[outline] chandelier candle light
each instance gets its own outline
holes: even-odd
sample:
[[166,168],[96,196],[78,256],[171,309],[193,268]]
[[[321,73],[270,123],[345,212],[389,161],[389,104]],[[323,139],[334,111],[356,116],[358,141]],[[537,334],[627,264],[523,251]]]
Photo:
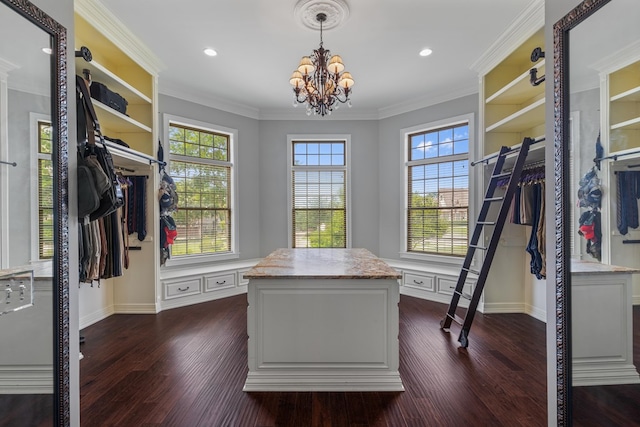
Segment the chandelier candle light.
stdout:
[[318,13],[315,18],[320,24],[320,43],[319,48],[314,50],[311,56],[303,56],[299,65],[289,79],[295,94],[294,107],[299,103],[307,103],[306,111],[308,115],[314,114],[324,116],[330,114],[333,109],[338,107],[340,103],[346,103],[351,108],[351,103],[349,98],[354,81],[350,73],[346,71],[340,55],[331,55],[330,51],[323,48],[322,31],[322,24],[327,18],[326,13]]

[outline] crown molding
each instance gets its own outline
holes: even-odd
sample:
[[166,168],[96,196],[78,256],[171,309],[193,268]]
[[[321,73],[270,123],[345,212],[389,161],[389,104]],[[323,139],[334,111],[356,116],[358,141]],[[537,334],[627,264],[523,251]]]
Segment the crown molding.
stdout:
[[378,118],[383,119],[417,110],[439,104],[470,95],[477,94],[478,92],[478,87],[474,85],[444,94],[429,94],[404,102],[387,107],[380,108]]
[[591,68],[601,73],[609,74],[633,63],[640,59],[640,40],[638,40],[604,57],[593,63],[590,67]]
[[545,22],[544,9],[544,0],[533,0],[527,7],[511,24],[501,35],[475,62],[470,65],[470,69],[482,75],[487,73],[496,66],[518,47],[539,30],[544,27]]
[[10,82],[8,85],[8,89],[13,91],[26,93],[28,94],[46,97],[51,97],[51,88],[47,83],[46,85],[30,84],[23,82],[15,83],[17,82]]
[[259,109],[220,98],[207,95],[202,92],[195,93],[180,85],[172,83],[162,79],[159,79],[158,93],[164,95],[169,96],[201,105],[250,118],[255,119],[260,119]]
[[0,59],[0,79],[3,80],[7,80],[8,76],[8,73],[13,70],[16,69],[20,68],[19,66],[1,58]]
[[98,0],[74,0],[74,9],[76,13],[86,20],[97,30],[116,45],[126,54],[137,62],[142,67],[151,74],[156,75],[165,67],[156,55],[136,36],[109,10]]
[[401,103],[379,109],[341,108],[329,116],[307,116],[304,108],[277,108],[261,109],[206,95],[201,92],[194,92],[178,84],[173,84],[161,79],[158,90],[161,94],[226,112],[257,120],[320,120],[324,121],[353,120],[379,120],[421,109],[478,93],[478,86],[472,86],[444,94],[426,95]]

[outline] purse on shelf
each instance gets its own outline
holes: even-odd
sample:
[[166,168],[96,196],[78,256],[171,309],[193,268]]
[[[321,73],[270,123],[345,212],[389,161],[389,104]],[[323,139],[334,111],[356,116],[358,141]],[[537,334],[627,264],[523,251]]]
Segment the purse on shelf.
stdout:
[[[81,198],[91,199],[94,192],[86,182],[79,182],[86,179],[87,173],[84,169],[78,173],[78,196],[79,216],[84,217],[88,215],[90,222],[108,215],[124,205],[124,196],[116,174],[112,157],[106,145],[100,127],[85,81],[82,76],[76,76],[76,85],[79,95],[78,116],[82,115],[84,120],[79,119],[78,126],[78,146],[79,154],[82,158],[82,162],[79,161],[79,167],[88,168],[93,179],[93,187],[99,196],[99,205],[87,214],[92,204],[89,200],[81,200]],[[80,205],[84,207],[80,212]]]

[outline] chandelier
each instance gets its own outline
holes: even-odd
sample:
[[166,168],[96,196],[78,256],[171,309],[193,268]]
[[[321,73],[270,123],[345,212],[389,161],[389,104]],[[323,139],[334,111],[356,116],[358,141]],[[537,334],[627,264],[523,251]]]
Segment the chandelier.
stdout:
[[351,103],[349,98],[354,81],[350,73],[345,71],[342,59],[339,55],[331,55],[330,51],[323,48],[322,31],[322,24],[327,18],[326,13],[318,13],[315,18],[320,24],[320,43],[319,48],[314,50],[311,56],[303,56],[298,67],[289,78],[295,94],[294,107],[299,103],[307,103],[306,111],[308,116],[312,114],[324,116],[331,113],[334,108],[338,109],[339,103],[346,103],[351,108]]

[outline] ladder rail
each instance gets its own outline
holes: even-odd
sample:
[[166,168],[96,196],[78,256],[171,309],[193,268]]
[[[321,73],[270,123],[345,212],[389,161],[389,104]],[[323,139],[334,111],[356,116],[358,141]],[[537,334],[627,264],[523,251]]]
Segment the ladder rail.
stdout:
[[[497,216],[493,224],[494,228],[489,244],[486,248],[480,248],[477,244],[482,232],[484,225],[491,224],[485,220],[491,204],[499,199],[493,197],[497,184],[497,177],[505,178],[502,168],[507,154],[516,151],[508,147],[502,147],[487,188],[486,194],[462,268],[446,315],[441,324],[442,330],[448,330],[453,320],[461,324],[462,328],[458,339],[465,348],[468,344],[468,336],[488,275],[510,207],[531,144],[537,142],[530,138],[524,138],[522,145],[517,148],[520,152],[512,169],[505,193]],[[463,290],[473,257],[476,249],[485,249],[486,251],[470,301],[466,314],[461,323],[456,313],[460,297],[464,295]]]
[[[457,281],[452,298],[447,312],[448,316],[444,320],[442,325],[443,329],[448,329],[452,323],[466,279],[468,275],[468,270],[475,254],[476,246],[482,234],[482,227],[476,223],[473,234],[469,242],[469,247],[462,265],[462,269]],[[496,176],[501,176],[501,175],[507,152],[511,152],[509,147],[503,146],[500,151],[492,173],[492,177],[485,192],[485,199],[492,197],[497,187],[497,181],[492,178]],[[490,209],[490,203],[483,203],[478,216],[478,222],[484,222]]]

